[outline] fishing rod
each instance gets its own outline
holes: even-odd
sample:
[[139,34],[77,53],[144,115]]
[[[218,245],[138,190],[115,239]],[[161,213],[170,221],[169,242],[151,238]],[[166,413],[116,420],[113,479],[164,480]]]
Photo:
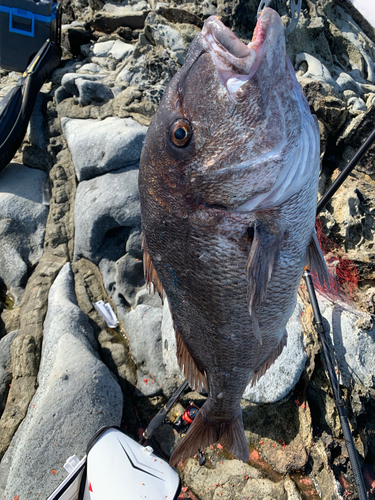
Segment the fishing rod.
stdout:
[[370,135],[364,143],[360,147],[354,156],[329,188],[325,194],[321,198],[317,205],[317,215],[321,212],[336,192],[359,162],[367,152],[375,141],[375,128]]
[[334,362],[331,355],[327,332],[324,327],[323,318],[321,314],[314,287],[310,271],[306,268],[303,275],[306,283],[310,301],[313,311],[315,327],[321,343],[324,356],[326,363],[326,367],[333,392],[336,406],[338,412],[349,457],[357,489],[359,500],[367,500],[367,495],[359,461],[357,452],[355,448],[345,408],[345,404],[339,386],[339,382],[335,371]]
[[168,401],[159,411],[153,418],[150,422],[143,434],[141,440],[140,438],[139,444],[143,444],[146,440],[150,438],[163,422],[167,414],[176,401],[177,401],[183,392],[189,385],[187,380],[185,380],[182,385],[178,388]]

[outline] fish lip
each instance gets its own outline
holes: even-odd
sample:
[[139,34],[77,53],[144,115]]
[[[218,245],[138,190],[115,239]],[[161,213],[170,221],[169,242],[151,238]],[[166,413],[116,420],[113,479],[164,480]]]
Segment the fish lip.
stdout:
[[255,74],[261,62],[267,43],[272,28],[286,30],[277,12],[267,6],[263,11],[257,22],[253,35],[252,41],[247,45],[237,38],[232,31],[223,24],[217,16],[211,16],[206,20],[202,30],[202,33],[208,45],[208,52],[210,52],[217,67],[221,79],[226,87],[229,94],[234,97],[237,90]]

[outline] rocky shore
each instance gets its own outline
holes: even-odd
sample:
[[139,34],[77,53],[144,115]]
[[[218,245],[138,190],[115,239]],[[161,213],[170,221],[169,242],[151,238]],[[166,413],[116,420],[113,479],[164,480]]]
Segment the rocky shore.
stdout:
[[[138,164],[146,131],[168,82],[182,65],[190,44],[209,15],[217,15],[247,43],[252,37],[258,0],[123,1],[63,0],[62,62],[41,89],[24,142],[12,162],[0,175],[0,499],[5,500],[46,499],[65,477],[64,461],[74,453],[82,459],[91,436],[103,425],[123,425],[134,439],[184,379],[176,363],[174,334],[168,305],[144,288],[138,187]],[[288,324],[288,347],[257,385],[245,391],[242,406],[250,453],[247,464],[237,461],[219,445],[206,449],[207,463],[202,468],[195,457],[178,467],[184,487],[180,497],[201,500],[244,500],[357,499],[353,476],[331,388],[328,381],[305,287],[301,282],[298,304]],[[375,149],[374,145],[321,214],[323,232],[335,245],[327,259],[336,270],[347,257],[357,266],[356,295],[347,301],[318,296],[330,332],[342,389],[370,500],[375,498],[375,209]],[[312,110],[317,115],[320,129],[322,167],[319,190],[322,195],[375,127],[375,31],[347,0],[303,0],[300,21],[287,40],[288,53]],[[156,443],[167,457],[181,438],[172,425],[164,424],[155,435]],[[206,396],[187,390],[169,416],[173,421],[191,401],[200,406]],[[111,305],[120,323],[111,329],[92,304],[100,300]],[[0,70],[0,100],[14,86],[21,74]],[[283,0],[274,0],[273,6],[288,24],[289,9]]]

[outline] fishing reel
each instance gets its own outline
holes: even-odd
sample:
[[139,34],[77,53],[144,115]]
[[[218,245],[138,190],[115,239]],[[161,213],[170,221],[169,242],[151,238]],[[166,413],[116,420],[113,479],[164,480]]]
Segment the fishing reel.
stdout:
[[[199,407],[197,407],[191,400],[188,407],[185,410],[180,417],[178,417],[173,423],[169,419],[165,419],[164,422],[170,424],[178,433],[182,435],[186,433],[193,422],[199,411]],[[199,449],[197,453],[199,460],[199,465],[202,466],[206,463],[206,459],[203,452]]]

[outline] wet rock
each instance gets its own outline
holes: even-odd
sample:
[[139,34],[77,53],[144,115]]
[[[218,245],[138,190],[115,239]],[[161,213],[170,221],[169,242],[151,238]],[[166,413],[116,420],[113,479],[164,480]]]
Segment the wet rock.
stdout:
[[44,327],[44,336],[40,368],[38,376],[38,389],[29,407],[28,411],[0,465],[0,490],[4,498],[13,498],[20,493],[29,498],[47,497],[67,475],[62,466],[68,457],[75,454],[81,457],[85,454],[87,443],[94,433],[103,425],[117,425],[121,422],[122,398],[120,387],[97,353],[97,343],[87,317],[77,306],[74,291],[74,281],[70,263],[63,267],[50,291],[48,311]]
[[11,360],[12,343],[19,332],[16,330],[8,334],[0,340],[0,417],[5,406],[7,394],[9,389],[9,385],[12,379]]
[[0,278],[5,284],[15,299],[17,304],[21,298],[30,273],[42,256],[45,231],[49,207],[43,204],[43,188],[48,176],[42,170],[32,169],[20,164],[10,163],[0,175]]
[[75,216],[74,260],[84,257],[97,264],[104,258],[116,262],[124,253],[127,238],[132,228],[140,225],[140,207],[138,189],[138,169],[134,167],[127,167],[78,184],[75,208]]
[[132,119],[128,118],[110,117],[101,121],[95,120],[80,120],[65,118],[61,120],[63,132],[68,144],[79,181],[87,180],[107,172],[114,171],[135,163],[139,161],[142,145],[147,129]]

